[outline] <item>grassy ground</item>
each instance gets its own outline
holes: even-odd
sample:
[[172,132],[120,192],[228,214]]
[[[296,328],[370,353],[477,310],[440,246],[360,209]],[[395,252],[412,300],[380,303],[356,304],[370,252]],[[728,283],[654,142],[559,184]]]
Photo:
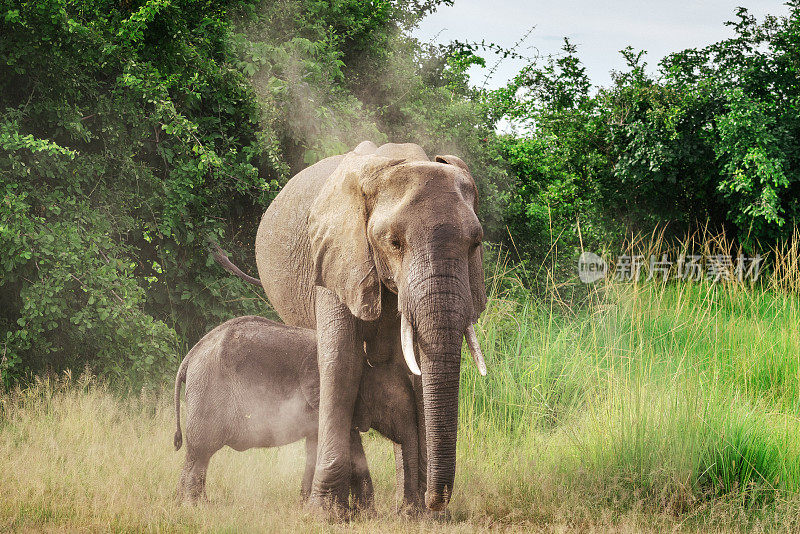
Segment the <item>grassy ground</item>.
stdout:
[[174,503],[173,494],[184,452],[171,450],[174,422],[168,384],[163,395],[120,398],[91,378],[48,380],[0,396],[0,530],[309,531],[471,531],[493,529],[560,531],[800,531],[800,371],[800,300],[786,292],[703,284],[608,284],[589,295],[589,305],[577,309],[497,290],[479,326],[490,374],[481,379],[467,358],[463,369],[457,479],[448,522],[403,519],[394,513],[393,462],[390,443],[371,435],[365,442],[377,493],[378,515],[348,524],[329,525],[303,513],[298,503],[303,445],[239,453],[226,449],[213,457],[208,478],[209,504],[195,508]]

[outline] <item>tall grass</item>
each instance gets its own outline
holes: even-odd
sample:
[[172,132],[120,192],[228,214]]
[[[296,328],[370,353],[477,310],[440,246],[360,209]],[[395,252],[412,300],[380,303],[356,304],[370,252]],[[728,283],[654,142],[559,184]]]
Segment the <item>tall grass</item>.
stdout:
[[[625,283],[606,278],[585,294],[553,284],[549,300],[519,298],[521,283],[512,283],[519,272],[499,270],[489,308],[479,324],[490,372],[486,380],[467,369],[461,401],[463,433],[471,440],[495,443],[524,457],[537,459],[537,470],[568,484],[588,500],[614,504],[615,509],[643,508],[655,513],[693,516],[708,506],[725,503],[755,517],[769,510],[792,508],[800,483],[800,300],[796,295],[800,253],[796,244],[774,250],[770,270],[759,284],[733,278],[719,283],[682,281]],[[693,236],[680,244],[677,251],[699,250],[706,257],[733,249],[724,236]],[[632,240],[627,252],[659,256],[664,248],[657,234],[648,240]],[[563,295],[578,296],[585,305],[564,302]],[[795,520],[789,512],[782,520]]]
[[[800,332],[799,263],[797,247],[774,250],[771,270],[759,284],[663,282],[622,283],[607,279],[589,288],[551,284],[548,298],[531,297],[520,280],[527,274],[499,265],[492,277],[491,300],[477,327],[490,373],[481,378],[466,357],[462,374],[457,480],[448,522],[402,518],[395,514],[392,448],[381,438],[369,434],[365,444],[377,490],[378,515],[346,525],[327,525],[302,512],[298,500],[303,446],[243,453],[223,450],[212,459],[207,486],[212,503],[196,508],[175,504],[173,494],[183,455],[170,449],[174,420],[169,396],[118,397],[93,378],[47,380],[0,395],[0,529],[181,530],[285,531],[290,530],[483,530],[499,526],[527,530],[748,530],[757,528],[795,531],[800,528]],[[721,237],[700,241],[707,253],[729,246]]]

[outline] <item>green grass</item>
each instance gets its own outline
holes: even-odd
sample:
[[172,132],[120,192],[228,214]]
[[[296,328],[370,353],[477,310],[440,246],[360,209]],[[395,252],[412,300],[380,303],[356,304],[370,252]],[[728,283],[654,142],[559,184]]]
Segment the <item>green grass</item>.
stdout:
[[[462,436],[498,444],[522,458],[536,459],[536,470],[601,508],[611,506],[616,512],[640,509],[652,514],[669,514],[680,520],[710,520],[716,511],[733,507],[738,517],[763,518],[763,514],[781,509],[782,521],[794,520],[794,497],[800,487],[800,401],[798,397],[800,374],[800,299],[783,293],[710,284],[610,284],[590,296],[591,306],[573,315],[556,312],[530,301],[494,299],[479,325],[491,375],[482,381],[471,368],[466,373],[462,398]],[[535,494],[540,489],[523,485],[517,489]]]
[[800,387],[800,300],[790,293],[705,284],[604,284],[589,295],[588,306],[564,306],[496,289],[478,327],[490,374],[481,378],[467,356],[463,363],[457,479],[448,522],[403,519],[394,513],[393,462],[390,444],[371,434],[365,442],[377,492],[378,515],[346,525],[327,525],[302,512],[298,499],[303,446],[239,453],[224,449],[212,459],[207,485],[213,503],[195,508],[175,504],[173,494],[184,452],[172,451],[173,415],[168,383],[163,395],[120,398],[91,378],[48,380],[3,395],[0,429],[0,529],[279,531],[304,530],[474,531],[495,528],[555,531],[748,531],[752,529],[795,531],[800,528]]

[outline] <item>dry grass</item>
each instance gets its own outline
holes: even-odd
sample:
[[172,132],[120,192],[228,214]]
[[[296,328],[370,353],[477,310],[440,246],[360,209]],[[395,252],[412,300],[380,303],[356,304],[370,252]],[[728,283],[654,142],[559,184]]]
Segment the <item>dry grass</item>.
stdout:
[[[378,508],[376,516],[342,524],[325,523],[302,511],[298,495],[303,462],[301,444],[275,449],[238,453],[226,448],[213,457],[208,479],[210,503],[195,507],[175,503],[174,488],[184,454],[170,448],[174,422],[171,403],[166,398],[119,398],[89,376],[76,379],[41,380],[34,386],[3,395],[0,425],[0,529],[8,531],[249,531],[256,532],[335,531],[468,532],[495,529],[559,531],[573,530],[638,531],[645,526],[657,530],[671,522],[632,511],[621,516],[595,513],[594,509],[574,501],[564,501],[561,489],[549,481],[517,472],[525,466],[507,450],[490,456],[496,460],[506,457],[504,465],[481,465],[486,459],[475,447],[487,444],[462,443],[461,472],[471,472],[469,477],[460,477],[459,487],[464,488],[454,499],[450,521],[406,519],[394,513],[393,462],[390,444],[378,437],[367,438],[367,451],[376,485]],[[520,482],[525,486],[540,485],[542,489],[534,495],[520,495],[515,487]]]

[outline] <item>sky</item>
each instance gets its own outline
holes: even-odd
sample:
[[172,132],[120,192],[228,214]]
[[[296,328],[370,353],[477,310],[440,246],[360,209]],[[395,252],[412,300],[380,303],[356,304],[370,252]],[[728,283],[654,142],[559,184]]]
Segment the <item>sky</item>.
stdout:
[[[578,55],[585,67],[593,85],[605,86],[611,83],[610,70],[624,70],[625,63],[618,51],[630,45],[639,50],[647,50],[645,60],[653,73],[659,60],[670,52],[701,47],[731,36],[733,32],[723,22],[735,19],[736,7],[744,4],[751,14],[761,19],[767,14],[786,15],[789,9],[780,1],[752,0],[704,0],[700,1],[672,0],[667,2],[648,0],[625,0],[610,2],[591,0],[563,0],[558,2],[535,0],[455,0],[454,6],[442,8],[422,21],[414,35],[423,40],[447,43],[454,40],[479,42],[484,39],[510,49],[533,25],[534,31],[518,51],[523,55],[559,53],[565,36],[578,46]],[[524,63],[506,58],[499,66],[486,87],[493,88],[501,86],[517,72]],[[483,85],[487,70],[473,68],[470,72],[472,84]],[[485,52],[488,67],[492,66],[497,58]]]

